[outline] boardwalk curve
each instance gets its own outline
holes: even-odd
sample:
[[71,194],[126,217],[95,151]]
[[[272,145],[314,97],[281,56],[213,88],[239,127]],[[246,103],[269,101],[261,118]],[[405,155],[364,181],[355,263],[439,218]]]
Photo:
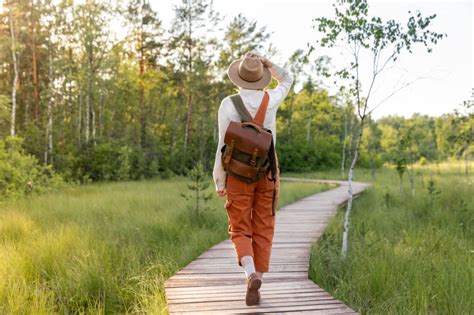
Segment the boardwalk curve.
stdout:
[[[234,250],[230,240],[226,240],[212,247],[165,282],[165,292],[170,314],[247,314],[262,313],[273,314],[277,313],[338,314],[357,314],[340,301],[335,299],[308,278],[308,274],[311,246],[321,235],[330,219],[335,215],[337,208],[347,200],[348,184],[344,181],[304,179],[282,177],[281,180],[292,181],[305,181],[338,184],[337,188],[315,194],[281,208],[276,214],[276,226],[269,273],[264,273],[260,305],[249,307],[245,305],[245,280],[242,269],[236,263]],[[353,186],[354,195],[360,194],[369,184],[354,181]]]

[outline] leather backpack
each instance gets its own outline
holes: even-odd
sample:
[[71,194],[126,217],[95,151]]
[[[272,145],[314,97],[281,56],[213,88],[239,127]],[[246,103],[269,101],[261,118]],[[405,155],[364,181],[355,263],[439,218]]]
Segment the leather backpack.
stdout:
[[[224,139],[225,145],[221,148],[222,156],[222,164],[224,169],[228,175],[233,176],[248,183],[253,183],[269,173],[273,174],[271,179],[275,184],[276,178],[276,157],[271,130],[263,127],[266,112],[268,105],[269,97],[266,91],[254,119],[250,114],[243,103],[241,97],[237,94],[230,97],[233,104],[241,118],[241,122],[231,121],[226,131]],[[275,188],[273,192],[272,209],[272,214],[274,214],[274,210]]]

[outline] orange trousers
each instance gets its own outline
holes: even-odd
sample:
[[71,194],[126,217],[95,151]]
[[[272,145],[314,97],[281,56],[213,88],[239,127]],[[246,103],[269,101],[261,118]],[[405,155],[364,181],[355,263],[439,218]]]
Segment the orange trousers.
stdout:
[[272,202],[273,190],[276,189],[275,202],[275,210],[277,207],[279,197],[280,177],[280,172],[278,166],[277,171],[276,181],[269,180],[270,174],[263,176],[256,182],[249,184],[228,174],[226,181],[227,199],[225,206],[229,220],[228,231],[236,252],[238,265],[242,266],[240,260],[242,256],[253,256],[256,271],[263,272],[268,272],[269,268],[275,223],[275,216],[272,215]]

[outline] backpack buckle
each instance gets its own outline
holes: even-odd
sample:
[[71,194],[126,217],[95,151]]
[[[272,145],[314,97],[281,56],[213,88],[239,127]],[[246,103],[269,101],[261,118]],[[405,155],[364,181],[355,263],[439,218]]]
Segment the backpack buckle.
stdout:
[[258,152],[258,148],[255,148],[253,153],[252,156],[250,163],[251,166],[255,167],[256,163],[257,154]]
[[235,141],[236,140],[232,139],[230,145],[229,144],[229,149],[226,155],[225,154],[224,162],[225,164],[229,164],[230,160],[231,159],[234,147]]

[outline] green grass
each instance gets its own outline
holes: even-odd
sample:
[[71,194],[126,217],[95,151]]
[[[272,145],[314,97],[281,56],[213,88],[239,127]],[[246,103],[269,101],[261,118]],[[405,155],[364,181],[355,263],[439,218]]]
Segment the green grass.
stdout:
[[[101,313],[122,313],[133,312],[158,314],[167,309],[162,287],[165,280],[211,246],[227,238],[227,216],[223,205],[225,200],[215,196],[210,205],[216,210],[203,213],[205,219],[201,225],[191,224],[184,199],[180,197],[180,192],[185,192],[187,182],[183,177],[166,180],[96,184],[74,187],[68,187],[59,192],[3,203],[0,208],[0,314]],[[327,189],[325,184],[282,182],[279,207],[311,194]]]
[[[444,163],[439,165],[416,166],[415,197],[411,196],[407,176],[402,191],[399,178],[394,168],[387,168],[377,172],[373,186],[355,201],[351,217],[348,251],[346,259],[341,258],[342,227],[345,207],[340,209],[312,250],[310,276],[313,280],[336,297],[363,314],[472,314],[474,292],[473,279],[474,263],[474,177],[466,178],[459,163]],[[356,177],[361,180],[371,180],[368,170],[361,170]],[[431,198],[427,187],[430,180],[434,182],[435,192]]]

